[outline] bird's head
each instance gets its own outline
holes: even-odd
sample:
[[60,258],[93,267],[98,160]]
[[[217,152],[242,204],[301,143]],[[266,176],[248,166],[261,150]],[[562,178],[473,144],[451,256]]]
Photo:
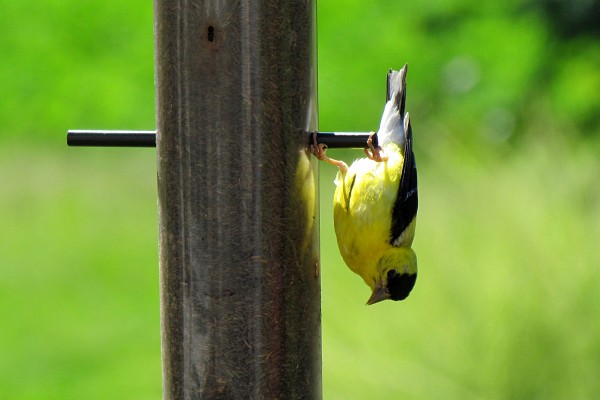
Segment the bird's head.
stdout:
[[404,300],[410,293],[415,284],[417,276],[417,260],[416,255],[411,248],[403,247],[398,248],[392,248],[385,252],[378,262],[376,270],[377,274],[373,281],[370,285],[373,291],[371,296],[367,302],[368,306],[384,300],[390,299],[395,301]]

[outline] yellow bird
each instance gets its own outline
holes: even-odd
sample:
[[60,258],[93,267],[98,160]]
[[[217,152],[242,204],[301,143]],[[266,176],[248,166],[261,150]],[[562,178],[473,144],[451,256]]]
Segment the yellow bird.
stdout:
[[[407,64],[399,71],[390,70],[387,76],[387,99],[377,136],[372,132],[365,149],[366,158],[355,160],[349,168],[343,161],[334,160],[326,156],[326,145],[317,143],[316,134],[313,138],[312,152],[321,160],[337,166],[339,170],[335,182],[337,186],[334,197],[334,224],[339,249],[344,260],[351,270],[361,276],[373,292],[366,304],[370,305],[387,299],[402,300],[408,296],[415,284],[417,275],[417,258],[411,247],[414,238],[418,205],[417,172],[412,146],[412,131],[409,116],[405,111]],[[380,146],[374,146],[375,138],[379,140]]]

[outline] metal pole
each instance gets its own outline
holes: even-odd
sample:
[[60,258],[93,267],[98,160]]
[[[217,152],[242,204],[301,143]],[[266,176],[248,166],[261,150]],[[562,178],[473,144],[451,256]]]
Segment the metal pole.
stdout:
[[320,286],[318,249],[317,168],[307,152],[307,132],[317,130],[316,94],[315,2],[308,0],[261,0],[229,1],[155,0],[158,194],[159,204],[161,314],[163,358],[163,398],[168,399],[270,399],[321,398]]
[[[155,147],[157,132],[153,131],[144,131],[120,130],[116,131],[106,130],[69,130],[67,134],[67,144],[70,146],[77,146],[88,147],[92,146],[111,147]],[[364,132],[317,132],[317,142],[327,145],[328,148],[363,148],[367,147],[367,141],[371,134]],[[307,146],[313,143],[313,133],[306,133],[307,139]],[[373,135],[373,145],[378,146],[377,135]]]
[[69,130],[67,134],[67,144],[70,146],[82,146],[119,147],[156,147],[156,131],[151,131],[99,130]]

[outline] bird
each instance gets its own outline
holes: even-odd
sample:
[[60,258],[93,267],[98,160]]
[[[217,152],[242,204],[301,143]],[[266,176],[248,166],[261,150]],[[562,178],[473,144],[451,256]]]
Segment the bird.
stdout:
[[397,71],[390,69],[387,75],[387,87],[386,102],[378,132],[371,132],[364,150],[366,157],[355,160],[349,168],[345,162],[330,158],[326,155],[327,145],[318,142],[314,134],[310,150],[320,160],[336,166],[339,170],[335,179],[336,188],[333,201],[334,227],[340,252],[348,268],[360,276],[372,291],[366,305],[371,305],[388,299],[397,301],[406,299],[415,285],[417,274],[417,257],[411,246],[414,238],[418,205],[417,172],[413,148],[412,130],[409,113],[405,112],[406,92],[406,77],[408,65]]

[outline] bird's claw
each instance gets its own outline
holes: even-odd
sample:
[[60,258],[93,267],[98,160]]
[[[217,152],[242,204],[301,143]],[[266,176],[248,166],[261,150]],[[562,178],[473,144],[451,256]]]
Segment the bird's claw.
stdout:
[[321,161],[327,161],[326,151],[327,149],[327,145],[325,144],[319,144],[317,141],[317,133],[315,132],[312,136],[312,143],[310,147],[312,152],[314,156]]
[[315,157],[321,161],[323,161],[333,165],[337,166],[342,173],[344,173],[347,171],[348,167],[346,163],[340,160],[336,160],[331,158],[326,155],[327,145],[322,143],[317,143],[317,133],[315,132],[313,133],[312,142],[313,142],[310,147],[311,151]]
[[377,133],[373,132],[372,131],[367,142],[368,148],[365,148],[364,151],[367,157],[371,160],[378,162],[383,162],[388,160],[388,156],[385,155],[382,148],[379,146],[375,147],[373,144],[373,139]]

